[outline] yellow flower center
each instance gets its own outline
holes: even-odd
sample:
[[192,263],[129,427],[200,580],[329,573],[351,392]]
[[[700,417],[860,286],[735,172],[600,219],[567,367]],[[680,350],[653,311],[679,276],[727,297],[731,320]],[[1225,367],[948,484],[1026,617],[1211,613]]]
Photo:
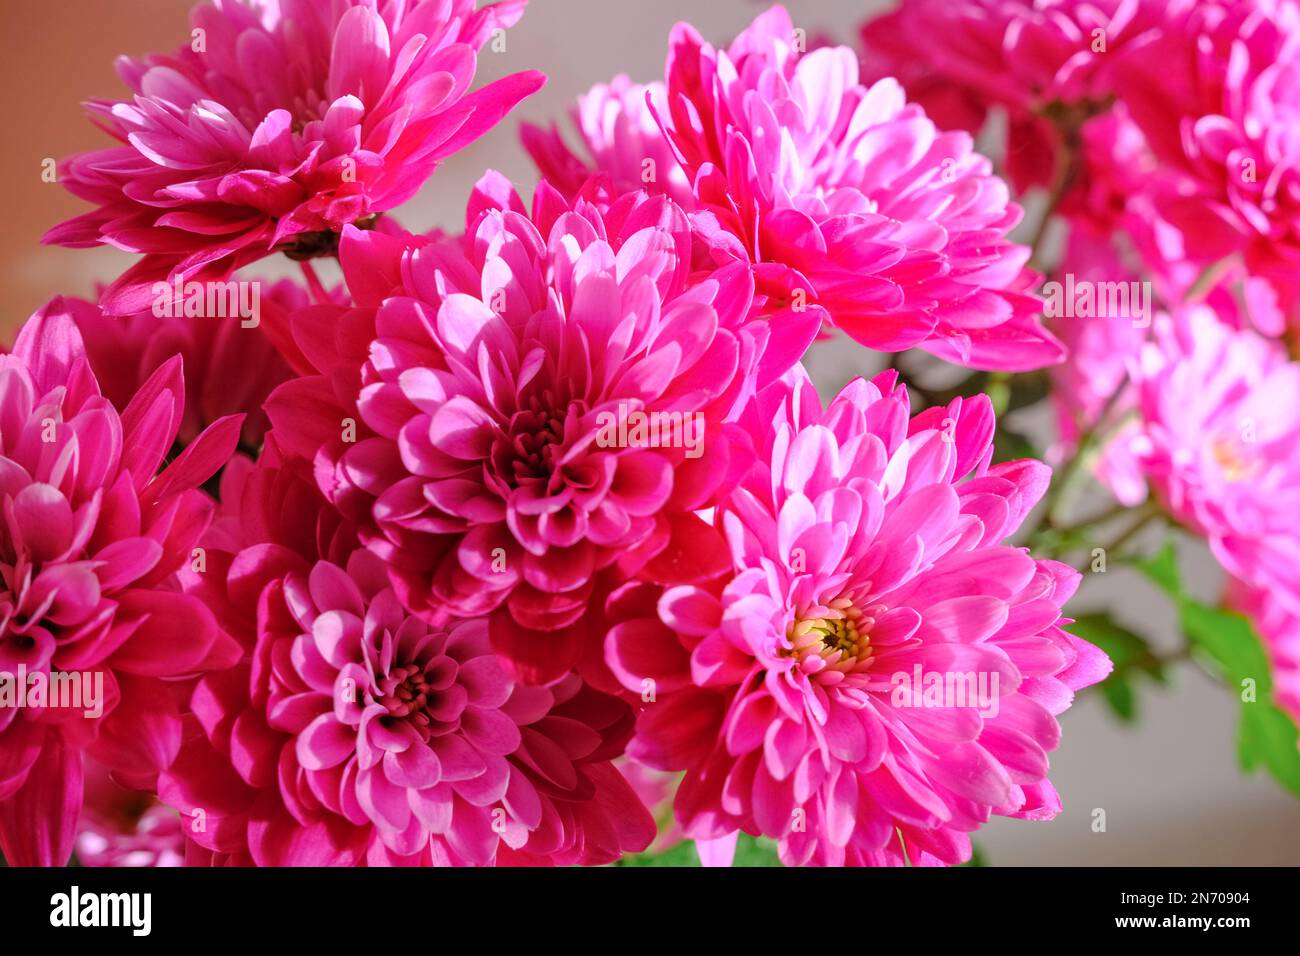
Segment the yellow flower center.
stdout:
[[1259,469],[1258,461],[1244,453],[1240,443],[1232,438],[1219,437],[1212,440],[1210,444],[1211,454],[1222,470],[1223,476],[1228,482],[1237,482],[1252,477]]
[[[867,669],[873,654],[869,634],[877,619],[873,615],[883,612],[883,608],[875,606],[864,609],[856,607],[850,598],[838,598],[823,608],[816,608],[817,616],[797,619],[789,625],[787,635],[792,646],[788,653],[799,660],[805,671],[821,672],[829,670],[845,675]],[[819,657],[822,663],[812,662],[812,657]]]

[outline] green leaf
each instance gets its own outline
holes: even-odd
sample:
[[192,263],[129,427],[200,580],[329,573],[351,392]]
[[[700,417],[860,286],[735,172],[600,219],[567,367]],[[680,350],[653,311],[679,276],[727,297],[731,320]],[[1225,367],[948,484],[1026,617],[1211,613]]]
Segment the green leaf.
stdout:
[[743,833],[739,836],[734,865],[746,867],[778,867],[782,865],[779,859],[776,843],[768,838],[755,838]]
[[1180,608],[1180,621],[1183,629],[1193,646],[1205,652],[1219,666],[1228,682],[1240,692],[1242,680],[1249,678],[1254,680],[1261,697],[1271,691],[1272,687],[1268,657],[1249,620],[1240,614],[1208,607],[1189,598],[1183,598]]
[[1136,678],[1143,675],[1159,683],[1166,683],[1166,673],[1161,659],[1154,653],[1145,639],[1131,630],[1117,623],[1106,613],[1083,614],[1068,628],[1071,632],[1097,646],[1109,656],[1114,665],[1114,670],[1101,685],[1101,690],[1107,703],[1118,718],[1125,723],[1135,721],[1137,714]]
[[1293,720],[1273,703],[1270,662],[1264,646],[1249,619],[1234,612],[1207,606],[1184,593],[1173,543],[1167,543],[1158,554],[1138,565],[1145,574],[1172,597],[1178,609],[1180,624],[1192,648],[1213,660],[1232,692],[1241,696],[1246,680],[1255,681],[1255,699],[1242,701],[1241,723],[1238,729],[1238,758],[1243,771],[1249,772],[1264,767],[1288,791],[1300,797],[1300,752],[1296,745],[1300,734]]
[[1267,654],[1247,618],[1234,612],[1211,607],[1186,594],[1183,589],[1177,563],[1177,556],[1172,542],[1167,542],[1155,556],[1138,563],[1137,567],[1173,599],[1179,614],[1180,625],[1190,644],[1213,659],[1227,680],[1240,689],[1241,681],[1246,678],[1254,679],[1261,694],[1271,690],[1270,668]]
[[988,867],[987,857],[983,850],[979,845],[972,841],[972,853],[971,857],[966,863],[960,864],[960,866],[976,868]]
[[1251,770],[1263,764],[1275,779],[1296,796],[1300,796],[1300,752],[1297,748],[1300,732],[1289,716],[1271,703],[1261,700],[1242,703],[1242,718],[1238,737],[1239,755],[1244,770]]
[[1122,722],[1131,723],[1135,721],[1137,716],[1137,708],[1136,695],[1131,681],[1121,675],[1113,675],[1105,680],[1100,686],[1104,698],[1111,710]]
[[1167,593],[1177,601],[1184,597],[1177,563],[1177,557],[1175,547],[1171,541],[1167,541],[1156,555],[1138,562],[1136,566]]

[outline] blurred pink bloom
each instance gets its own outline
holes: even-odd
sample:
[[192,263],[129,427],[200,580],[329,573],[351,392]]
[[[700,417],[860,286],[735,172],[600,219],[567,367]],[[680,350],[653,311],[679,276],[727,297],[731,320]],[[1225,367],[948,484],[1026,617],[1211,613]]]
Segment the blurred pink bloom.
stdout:
[[1275,695],[1278,704],[1300,725],[1300,613],[1293,604],[1280,600],[1268,588],[1254,588],[1235,580],[1230,580],[1227,595],[1227,605],[1251,618],[1270,658]]
[[127,790],[116,785],[104,768],[91,764],[85,768],[85,801],[78,827],[75,846],[77,863],[90,867],[178,867],[184,863],[184,836],[180,819],[175,811],[159,803],[153,794]]
[[[758,397],[740,420],[755,440],[760,460],[718,513],[715,523],[730,547],[734,569],[716,582],[670,588],[660,598],[656,617],[620,622],[605,644],[609,665],[631,691],[651,680],[658,696],[644,707],[628,754],[653,767],[687,772],[676,796],[676,813],[686,835],[711,842],[738,830],[777,838],[784,863],[795,865],[955,864],[970,857],[969,838],[993,814],[1047,820],[1061,808],[1046,774],[1061,732],[1055,718],[1070,705],[1074,691],[1104,678],[1111,666],[1102,652],[1062,630],[1061,607],[1078,586],[1078,572],[999,543],[1017,528],[1048,485],[1048,468],[1028,459],[990,467],[994,421],[988,399],[960,400],[909,419],[909,399],[892,372],[853,382],[824,410],[801,367]],[[948,696],[930,693],[935,679],[949,687]]]
[[[471,199],[465,236],[455,241],[403,243],[349,230],[340,255],[357,306],[322,322],[316,313],[294,323],[322,375],[291,381],[273,393],[267,408],[289,452],[314,459],[322,491],[356,522],[368,547],[383,559],[403,605],[435,623],[494,612],[492,638],[529,681],[547,682],[571,670],[582,651],[584,624],[600,572],[616,568],[624,576],[644,567],[677,584],[720,556],[677,547],[724,484],[740,455],[724,419],[748,392],[793,364],[818,330],[821,312],[814,308],[779,322],[750,321],[752,279],[742,263],[688,279],[691,238],[685,215],[666,198],[627,193],[602,212],[583,198],[567,204],[544,182],[537,188],[531,219],[502,177],[489,174]],[[666,442],[613,434],[610,422],[671,422],[681,424]],[[359,429],[351,441],[339,434],[344,419],[355,419]]]
[[235,554],[213,552],[217,571],[191,578],[247,651],[242,664],[200,680],[191,702],[196,723],[173,766],[161,777],[159,793],[188,820],[202,810],[204,826],[188,828],[191,861],[216,864],[299,865],[596,865],[644,848],[654,836],[653,822],[613,763],[632,728],[632,712],[624,702],[588,688],[573,674],[545,688],[515,685],[492,652],[485,621],[464,621],[438,629],[404,611],[390,587],[381,561],[365,550],[346,551],[354,536],[311,485],[304,463],[283,462],[273,432],[258,466],[235,470],[222,484],[232,512],[210,540],[219,549],[237,527],[246,545]]
[[979,133],[987,120],[989,102],[982,92],[947,77],[928,61],[924,42],[914,34],[914,25],[909,22],[908,11],[906,7],[866,20],[858,29],[864,50],[860,66],[863,82],[869,85],[891,76],[904,86],[910,102],[916,103],[939,128],[947,130],[964,130],[974,135]]
[[1163,164],[1158,211],[1179,229],[1185,258],[1204,264],[1239,254],[1251,274],[1271,281],[1293,325],[1300,320],[1300,128],[1300,6],[1291,0],[1178,0],[1168,5],[1159,29],[1127,49],[1117,68],[1132,116]]
[[653,855],[662,853],[682,842],[683,836],[672,815],[673,794],[676,788],[676,775],[656,770],[628,757],[617,761],[617,766],[642,803],[649,809],[656,821],[657,835],[645,852]]
[[889,37],[908,36],[934,70],[982,94],[990,102],[1032,110],[1052,102],[1075,103],[1087,100],[1104,100],[1114,94],[1113,54],[1150,34],[1165,3],[1151,0],[964,0],[954,3],[943,0],[902,0],[895,11],[867,24],[863,31],[871,34],[877,22],[887,25]]
[[1002,106],[1007,116],[1006,167],[1018,191],[1053,183],[1066,149],[1078,148],[1074,138],[1089,119],[1106,111],[1118,91],[1113,69],[1120,53],[1151,33],[1159,20],[1164,0],[904,0],[893,11],[865,22],[862,29],[868,67],[874,75],[894,69],[911,97],[920,98],[928,112],[935,99],[961,128],[977,133],[989,106]]
[[515,24],[523,12],[524,0],[512,0],[475,10],[475,0],[416,0],[378,4],[364,0],[212,0],[192,13],[195,40],[172,55],[120,60],[119,73],[134,94],[128,102],[93,101],[94,118],[123,145],[73,157],[60,169],[60,182],[97,208],[51,230],[45,241],[81,248],[106,243],[143,257],[105,291],[103,305],[112,314],[133,314],[148,307],[152,283],[176,274],[186,279],[205,269],[221,277],[279,247],[302,258],[331,250],[341,229],[399,205],[414,194],[443,159],[490,130],[518,101],[540,87],[545,77],[535,72],[513,74],[471,93],[478,51],[496,30]]
[[1106,112],[1084,122],[1079,131],[1077,179],[1061,200],[1057,210],[1074,223],[1082,223],[1094,232],[1107,235],[1120,228],[1149,228],[1150,210],[1134,211],[1135,198],[1146,198],[1153,179],[1157,174],[1158,164],[1123,103],[1118,103]]
[[241,417],[221,418],[159,472],[182,422],[184,388],[179,357],[163,363],[120,412],[101,395],[68,305],[56,298],[23,326],[12,354],[0,358],[0,663],[10,683],[24,671],[49,684],[52,673],[79,676],[81,707],[59,700],[0,707],[0,848],[11,865],[63,865],[71,852],[83,792],[82,753],[88,752],[132,787],[147,788],[172,759],[179,745],[180,723],[169,680],[231,663],[234,647],[220,636],[211,612],[198,600],[180,592],[175,580],[211,518],[212,501],[196,488],[223,465],[236,445]]
[[671,35],[666,86],[667,112],[659,117],[697,193],[694,227],[717,259],[752,262],[760,292],[780,303],[816,302],[829,312],[831,323],[868,347],[894,352],[918,345],[950,361],[979,368],[1027,370],[1059,361],[1061,348],[1039,323],[1040,303],[1029,292],[1037,278],[1024,269],[1030,251],[1005,239],[1023,214],[965,131],[941,132],[892,78],[867,87],[859,82],[857,57],[848,47],[824,48],[800,56],[798,37],[784,9],[776,7],[763,14],[724,51],[714,49],[688,24],[679,24]]
[[[243,444],[256,448],[269,424],[261,405],[274,388],[293,374],[262,327],[244,327],[240,316],[157,316],[150,311],[131,316],[111,316],[92,303],[71,299],[67,303],[85,341],[90,363],[107,398],[121,408],[156,368],[175,355],[181,355],[186,386],[185,416],[177,437],[183,442],[191,441],[206,426],[228,414],[244,413]],[[310,304],[306,292],[289,279],[261,284],[259,309],[264,313],[294,311]]]
[[[589,157],[582,157],[570,151],[556,127],[544,130],[531,124],[522,124],[522,140],[545,179],[568,198],[578,195],[595,169],[609,177],[613,195],[643,189],[661,191],[687,210],[694,206],[692,189],[654,115],[667,113],[664,85],[660,82],[643,85],[633,83],[626,75],[618,75],[608,84],[599,84],[579,98],[571,117]],[[653,111],[646,100],[654,102]]]
[[[1081,431],[1110,426],[1134,409],[1135,399],[1128,385],[1129,364],[1148,337],[1155,302],[1147,301],[1145,314],[1131,291],[1141,288],[1137,275],[1121,258],[1108,235],[1098,235],[1085,228],[1074,227],[1070,232],[1065,253],[1056,273],[1061,292],[1060,303],[1066,313],[1048,316],[1048,325],[1068,349],[1066,361],[1051,370],[1051,400],[1057,412],[1057,435],[1060,445],[1054,457],[1071,452]],[[1097,291],[1105,286],[1124,289],[1123,301],[1116,297],[1114,303],[1127,305],[1126,309],[1097,309]],[[1075,314],[1077,301],[1086,287],[1091,306],[1084,315]],[[1047,287],[1043,293],[1049,296],[1049,313],[1057,308]]]
[[1229,328],[1207,305],[1185,307],[1157,321],[1155,340],[1144,347],[1134,369],[1141,425],[1131,447],[1163,506],[1176,519],[1207,538],[1216,558],[1232,574],[1252,586],[1273,589],[1276,598],[1300,611],[1300,542],[1295,516],[1300,513],[1300,365],[1290,361],[1282,346],[1249,330]]

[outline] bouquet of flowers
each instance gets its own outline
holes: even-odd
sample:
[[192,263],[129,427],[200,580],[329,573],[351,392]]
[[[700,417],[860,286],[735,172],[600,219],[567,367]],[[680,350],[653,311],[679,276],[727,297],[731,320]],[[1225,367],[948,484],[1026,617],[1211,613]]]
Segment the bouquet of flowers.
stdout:
[[[907,0],[839,46],[772,7],[719,47],[685,23],[670,32],[664,76],[643,84],[621,75],[581,96],[568,123],[521,129],[540,178],[521,189],[489,169],[466,198],[460,229],[413,232],[399,212],[447,159],[497,125],[546,78],[528,71],[476,86],[478,57],[502,52],[525,0],[205,0],[178,51],[119,62],[130,98],[88,105],[114,146],[65,159],[54,175],[91,208],[48,232],[47,243],[132,252],[135,262],[88,301],[56,297],[28,320],[0,364],[0,851],[17,865],[331,865],[602,865],[686,846],[707,865],[773,851],[786,866],[959,865],[991,815],[1046,822],[1062,809],[1048,766],[1075,693],[1094,685],[1128,718],[1142,685],[1189,657],[1242,697],[1241,758],[1300,794],[1300,336],[1300,5],[1292,0]],[[1187,646],[1168,656],[1111,613],[1068,609],[1084,576],[1135,565],[1176,606]],[[1226,572],[1222,594],[1198,595],[1182,584],[1175,545],[1200,539]],[[865,374],[823,397],[803,362],[825,349],[857,349]]]

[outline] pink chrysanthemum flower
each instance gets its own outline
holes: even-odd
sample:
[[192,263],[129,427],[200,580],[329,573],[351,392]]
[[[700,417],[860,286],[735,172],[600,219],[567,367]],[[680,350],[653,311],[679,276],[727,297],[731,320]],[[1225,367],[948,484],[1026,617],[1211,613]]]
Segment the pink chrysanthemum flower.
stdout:
[[1114,68],[1121,53],[1152,33],[1166,2],[1161,0],[903,0],[894,11],[866,22],[861,31],[870,72],[896,68],[908,91],[928,105],[935,100],[964,129],[977,133],[990,106],[1002,107],[1007,115],[1006,167],[1019,191],[1051,184],[1060,174],[1065,152],[1078,148],[1080,129],[1109,108],[1118,91]]
[[670,588],[659,599],[657,617],[623,621],[610,630],[606,648],[611,669],[647,700],[628,754],[654,767],[686,771],[675,804],[686,835],[713,840],[737,830],[775,837],[786,864],[959,863],[971,853],[967,835],[996,814],[1032,819],[1051,818],[1061,807],[1047,776],[1048,754],[1060,740],[1056,716],[1069,707],[1074,690],[1102,679],[1111,667],[1102,652],[1062,630],[1061,607],[1078,586],[1078,572],[999,542],[1016,529],[1048,484],[1047,467],[1029,460],[989,467],[994,420],[984,397],[934,408],[910,420],[908,396],[892,372],[851,383],[824,411],[802,368],[761,394],[741,419],[759,447],[760,461],[717,514],[716,527],[730,546],[735,570],[716,583]]
[[191,703],[197,726],[159,784],[162,798],[183,813],[195,862],[271,865],[371,865],[602,864],[645,847],[654,836],[653,820],[613,764],[632,728],[629,706],[571,676],[545,688],[515,685],[492,651],[485,621],[468,621],[437,629],[404,610],[391,589],[379,558],[362,549],[330,560],[354,538],[293,463],[284,465],[271,433],[266,453],[255,469],[238,468],[223,483],[223,498],[236,512],[212,540],[219,547],[235,527],[245,539],[269,533],[276,537],[215,559],[224,574],[195,576],[195,584],[222,613],[222,620],[249,651],[244,663],[200,680]]
[[104,768],[93,765],[85,767],[85,800],[78,826],[75,847],[77,864],[89,867],[178,867],[184,864],[184,835],[180,818],[175,811],[159,803],[154,795],[127,790],[116,785]]
[[[177,706],[163,678],[177,678],[231,662],[232,645],[221,637],[210,611],[198,600],[180,592],[175,580],[211,518],[212,501],[196,488],[226,462],[241,428],[238,415],[216,422],[159,473],[183,419],[183,386],[179,357],[161,365],[120,412],[101,395],[67,305],[56,299],[23,326],[12,354],[0,357],[0,664],[10,695],[0,713],[0,850],[12,865],[63,864],[71,851],[82,794],[82,754],[88,752],[130,786],[148,787],[176,753],[181,732]],[[13,696],[19,689],[52,688],[52,674],[75,698]]]
[[[1067,348],[1067,360],[1051,370],[1051,400],[1057,414],[1057,437],[1063,450],[1072,449],[1082,431],[1112,426],[1132,410],[1136,402],[1128,385],[1129,366],[1148,337],[1155,303],[1141,300],[1131,292],[1144,289],[1114,246],[1111,237],[1075,227],[1071,230],[1056,281],[1043,289],[1049,326]],[[1111,288],[1124,290],[1123,299],[1107,296],[1099,302],[1097,291]]]
[[512,0],[475,10],[476,0],[416,0],[378,4],[371,0],[213,0],[193,11],[194,41],[172,55],[120,61],[119,72],[134,94],[130,101],[91,103],[94,116],[123,145],[74,157],[63,165],[59,178],[69,190],[98,208],[51,230],[45,241],[78,247],[107,243],[144,257],[106,290],[103,305],[113,314],[133,314],[148,307],[153,282],[206,270],[222,276],[281,247],[304,258],[331,249],[342,226],[367,219],[409,200],[443,159],[482,135],[545,80],[538,72],[514,74],[470,93],[478,51],[496,31],[514,24],[523,13],[524,0]]
[[1229,328],[1209,307],[1201,305],[1183,308],[1157,322],[1155,340],[1144,348],[1134,369],[1141,425],[1130,446],[1163,507],[1178,520],[1205,537],[1219,562],[1232,574],[1252,586],[1274,589],[1277,598],[1300,610],[1300,541],[1296,535],[1296,515],[1300,513],[1300,365],[1290,361],[1282,346],[1249,330]]
[[185,413],[177,438],[188,443],[208,425],[229,414],[245,414],[241,440],[246,447],[256,448],[269,425],[262,406],[271,391],[293,374],[269,336],[259,326],[264,319],[269,325],[272,312],[288,313],[310,305],[306,292],[292,281],[263,282],[250,280],[258,285],[258,314],[248,319],[235,314],[187,316],[178,313],[183,305],[169,311],[177,314],[154,315],[153,310],[132,316],[110,316],[93,303],[72,299],[66,301],[84,340],[91,366],[106,397],[121,408],[156,369],[175,354],[182,356],[186,388]]
[[1168,6],[1160,30],[1134,46],[1119,64],[1125,99],[1155,154],[1165,163],[1159,207],[1161,214],[1179,228],[1186,258],[1204,264],[1238,253],[1252,273],[1272,281],[1293,324],[1300,313],[1300,173],[1300,6],[1290,0],[1181,0]]
[[871,348],[893,351],[919,346],[956,363],[982,368],[1020,370],[1043,367],[1060,359],[1060,346],[1039,324],[1040,304],[1029,292],[1036,278],[1024,269],[1030,251],[1005,239],[1023,215],[986,159],[975,152],[968,132],[940,132],[891,78],[867,87],[859,83],[858,58],[848,47],[822,48],[801,56],[797,35],[785,10],[777,6],[761,16],[724,51],[714,50],[689,25],[679,24],[671,35],[666,85],[667,113],[660,117],[698,196],[696,228],[717,257],[753,262],[761,289],[778,301],[815,302],[826,308],[833,324]]
[[1074,104],[1089,100],[1102,101],[1114,96],[1114,54],[1149,35],[1164,4],[1150,0],[964,0],[958,4],[941,0],[903,0],[894,11],[863,26],[868,40],[879,23],[889,38],[909,37],[917,51],[926,51],[921,58],[931,69],[981,94],[986,101],[1034,111],[1052,103]]
[[983,92],[944,75],[927,58],[928,50],[919,47],[905,7],[869,19],[860,25],[859,33],[864,49],[861,65],[862,81],[869,85],[891,76],[904,86],[910,102],[918,104],[935,124],[945,130],[960,129],[975,134],[980,132],[988,119],[989,101]]
[[[685,215],[667,198],[628,193],[603,211],[581,198],[571,206],[543,182],[536,192],[531,219],[502,178],[490,175],[479,185],[462,239],[408,247],[354,231],[344,238],[341,261],[359,306],[336,317],[333,340],[311,316],[298,323],[323,374],[288,383],[271,396],[268,409],[289,450],[315,459],[322,490],[357,522],[368,546],[384,560],[403,604],[434,622],[495,612],[492,638],[531,681],[547,682],[569,671],[582,648],[573,633],[538,644],[534,632],[570,629],[587,612],[599,572],[617,565],[631,572],[662,553],[691,564],[672,543],[699,521],[692,513],[712,501],[738,454],[724,420],[752,388],[789,367],[812,339],[821,321],[818,309],[767,322],[750,320],[751,276],[741,263],[704,275],[689,276],[691,236]],[[356,435],[339,437],[343,419],[356,419]]]
[[689,183],[655,117],[667,113],[663,83],[635,84],[625,75],[618,75],[608,84],[599,84],[579,98],[570,116],[588,155],[583,157],[570,151],[556,127],[545,129],[524,123],[521,130],[523,143],[545,179],[568,198],[578,195],[595,169],[609,177],[614,196],[642,189],[664,192],[684,209],[694,208],[694,196]]

